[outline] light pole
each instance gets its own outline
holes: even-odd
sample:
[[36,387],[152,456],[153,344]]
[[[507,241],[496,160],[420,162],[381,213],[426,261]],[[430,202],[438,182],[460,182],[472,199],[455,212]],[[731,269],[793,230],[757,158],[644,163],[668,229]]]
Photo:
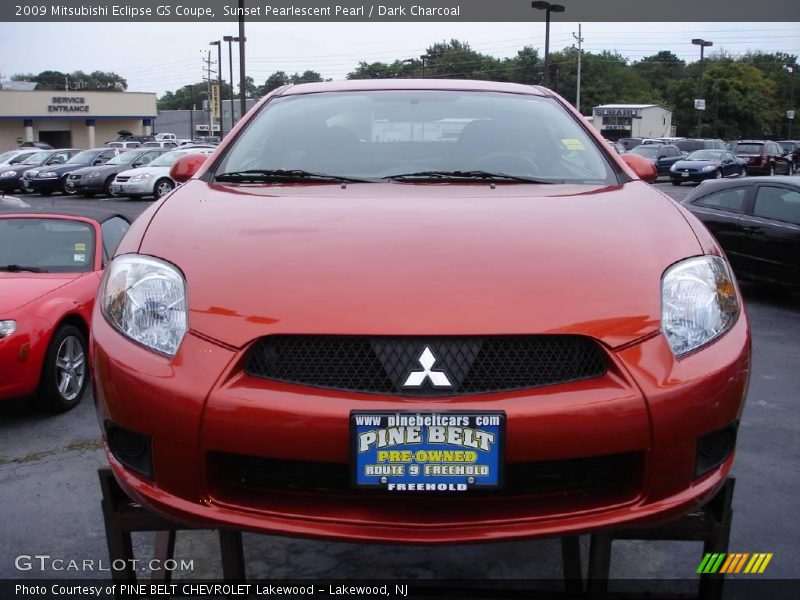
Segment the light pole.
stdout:
[[243,118],[246,112],[246,84],[245,61],[245,45],[246,39],[245,35],[244,8],[244,0],[239,0],[239,56],[240,78],[240,118]]
[[791,113],[787,112],[788,126],[788,134],[787,139],[792,139],[792,131],[794,118],[796,117],[795,110],[794,90],[795,76],[800,66],[797,64],[793,64],[789,65],[786,65],[786,69],[790,72],[790,103],[789,110]]
[[232,36],[224,36],[222,40],[228,43],[229,51],[229,64],[230,86],[230,97],[231,123],[231,130],[233,129],[235,121],[234,110],[234,91],[232,57],[232,42],[238,42],[240,38]]
[[562,13],[566,11],[564,5],[554,4],[544,1],[535,1],[531,3],[532,8],[546,11],[546,26],[545,49],[544,79],[543,84],[545,87],[549,87],[549,42],[550,14],[551,12]]
[[[220,140],[224,135],[224,131],[221,104],[222,106],[222,77],[221,54],[221,40],[209,42],[209,46],[216,46],[218,51],[217,71],[218,79],[218,90],[219,94],[218,98],[219,108],[219,132]],[[209,134],[213,135],[213,131]]]
[[[704,90],[703,89],[703,69],[704,51],[705,47],[709,47],[713,46],[713,42],[697,38],[691,40],[691,44],[700,46],[700,63],[699,86],[699,99],[703,99]],[[698,109],[698,113],[697,136],[698,138],[702,137],[702,110]]]

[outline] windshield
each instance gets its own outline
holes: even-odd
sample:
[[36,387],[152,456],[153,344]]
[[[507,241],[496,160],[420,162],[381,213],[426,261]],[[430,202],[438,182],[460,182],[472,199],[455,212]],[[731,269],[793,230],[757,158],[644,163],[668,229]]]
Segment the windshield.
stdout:
[[100,153],[95,150],[85,150],[76,154],[70,158],[67,162],[67,164],[87,164],[92,162],[95,157]]
[[553,99],[531,95],[462,91],[391,91],[333,92],[275,98],[260,112],[240,135],[217,170],[217,174],[256,170],[303,171],[318,174],[373,180],[405,174],[425,172],[482,171],[555,182],[598,183],[616,183],[616,179],[603,153],[579,124]]
[[92,227],[83,222],[61,219],[27,218],[0,218],[0,270],[11,265],[19,267],[28,267],[50,272],[85,272],[93,270],[94,248],[94,232]]
[[711,150],[700,150],[692,153],[686,157],[686,160],[700,160],[717,161],[722,159],[723,152],[719,151]]
[[136,158],[137,158],[143,154],[140,152],[124,152],[108,160],[104,165],[121,165],[130,164],[134,162]]
[[25,159],[22,164],[38,165],[43,161],[49,156],[50,156],[51,152],[37,152]]
[[658,157],[659,147],[654,145],[639,145],[630,151],[631,153],[640,155],[645,157],[654,159]]
[[758,154],[762,153],[763,144],[759,143],[740,143],[735,146],[735,151],[741,153]]
[[1,154],[0,155],[0,163],[5,163],[9,160],[13,158],[17,155],[20,154],[18,151],[8,151]]
[[778,142],[782,149],[786,151],[793,151],[797,145],[793,142],[789,141],[786,141],[782,142]]

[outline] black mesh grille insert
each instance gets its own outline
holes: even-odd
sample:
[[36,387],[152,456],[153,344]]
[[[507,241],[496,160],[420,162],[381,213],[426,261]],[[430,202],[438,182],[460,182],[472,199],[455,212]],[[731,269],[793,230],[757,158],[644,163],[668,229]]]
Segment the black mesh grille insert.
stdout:
[[603,352],[590,338],[574,335],[495,336],[372,337],[352,336],[274,335],[259,339],[247,356],[245,370],[251,376],[304,385],[358,392],[423,397],[474,394],[522,389],[568,382],[600,376],[607,371]]
[[[225,488],[236,487],[260,490],[290,491],[312,493],[384,493],[380,490],[352,490],[350,482],[350,468],[349,464],[306,461],[281,460],[221,453],[209,453],[210,474],[214,484]],[[553,461],[513,463],[505,465],[505,483],[500,490],[476,490],[469,495],[512,495],[595,490],[627,485],[637,481],[641,467],[640,455],[636,453],[623,454]]]

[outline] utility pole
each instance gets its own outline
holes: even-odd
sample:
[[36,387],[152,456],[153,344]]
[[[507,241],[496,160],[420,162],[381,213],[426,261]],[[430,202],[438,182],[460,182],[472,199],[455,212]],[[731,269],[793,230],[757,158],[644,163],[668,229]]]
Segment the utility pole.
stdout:
[[230,87],[230,100],[231,122],[231,130],[233,129],[235,124],[234,105],[234,86],[233,73],[232,50],[232,42],[239,42],[239,38],[232,36],[224,36],[222,40],[228,43],[229,55],[229,65]]
[[217,100],[219,124],[219,135],[221,139],[224,135],[222,102],[222,63],[221,61],[222,57],[221,52],[222,42],[218,39],[217,41],[213,41],[208,45],[216,46],[218,51],[217,68],[217,82],[218,96]]
[[577,75],[576,109],[581,113],[581,75],[582,53],[582,44],[583,40],[581,32],[581,24],[579,24],[577,37],[573,31],[573,36],[578,43]]
[[792,131],[794,118],[796,117],[795,106],[795,98],[794,93],[795,77],[800,65],[795,64],[785,66],[790,72],[790,101],[789,112],[787,112],[788,126],[788,134],[787,139],[792,139]]
[[212,79],[212,74],[216,74],[218,72],[211,69],[213,62],[211,59],[211,51],[207,50],[207,58],[202,61],[206,64],[207,74],[204,78],[207,84],[207,119],[209,130],[208,135],[214,135],[214,128],[213,126],[214,122],[212,113],[211,98],[211,87],[214,82]]
[[246,112],[246,83],[245,60],[245,45],[246,39],[245,35],[244,6],[244,0],[239,0],[239,56],[240,78],[240,118],[243,118]]
[[190,140],[194,141],[195,135],[193,116],[194,108],[195,108],[193,96],[193,84],[189,84],[190,106]]

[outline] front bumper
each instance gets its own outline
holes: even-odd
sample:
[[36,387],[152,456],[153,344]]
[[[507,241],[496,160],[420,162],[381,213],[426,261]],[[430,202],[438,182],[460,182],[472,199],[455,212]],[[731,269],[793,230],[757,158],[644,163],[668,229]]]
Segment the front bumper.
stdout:
[[716,178],[716,169],[708,172],[688,172],[685,177],[683,172],[677,172],[670,171],[669,174],[671,181],[682,182],[699,182]]
[[121,182],[115,180],[112,184],[112,194],[116,196],[125,196],[148,195],[153,194],[153,179],[148,179],[148,180],[132,182],[131,181]]
[[[112,422],[151,438],[154,475],[152,481],[126,468],[109,454],[110,463],[121,485],[138,501],[159,513],[197,526],[221,525],[273,533],[343,540],[408,543],[457,543],[561,535],[624,525],[657,523],[688,511],[709,500],[724,481],[734,457],[698,479],[694,475],[697,438],[740,419],[750,367],[750,338],[745,314],[726,335],[701,351],[676,362],[661,334],[616,352],[607,349],[609,373],[595,379],[516,392],[444,399],[392,398],[309,388],[248,377],[241,368],[244,351],[223,347],[189,332],[173,361],[150,352],[121,337],[96,310],[93,324],[97,411],[101,425]],[[291,461],[322,461],[339,467],[349,461],[349,414],[351,410],[503,410],[507,416],[506,463],[554,461],[627,454],[640,457],[640,469],[622,485],[601,489],[507,495],[443,496],[375,496],[357,491],[328,492],[240,489],[217,478],[212,464],[217,453]]]
[[4,178],[0,178],[0,190],[5,192],[9,191],[13,191],[21,187],[21,177],[8,177]]
[[27,190],[34,193],[51,192],[60,191],[61,187],[60,178],[54,178],[40,179],[35,179],[25,180]]
[[104,191],[105,182],[103,178],[95,178],[89,179],[85,178],[81,178],[76,180],[70,179],[67,180],[67,187],[68,191],[73,191],[76,193],[84,193],[86,192],[99,193]]

